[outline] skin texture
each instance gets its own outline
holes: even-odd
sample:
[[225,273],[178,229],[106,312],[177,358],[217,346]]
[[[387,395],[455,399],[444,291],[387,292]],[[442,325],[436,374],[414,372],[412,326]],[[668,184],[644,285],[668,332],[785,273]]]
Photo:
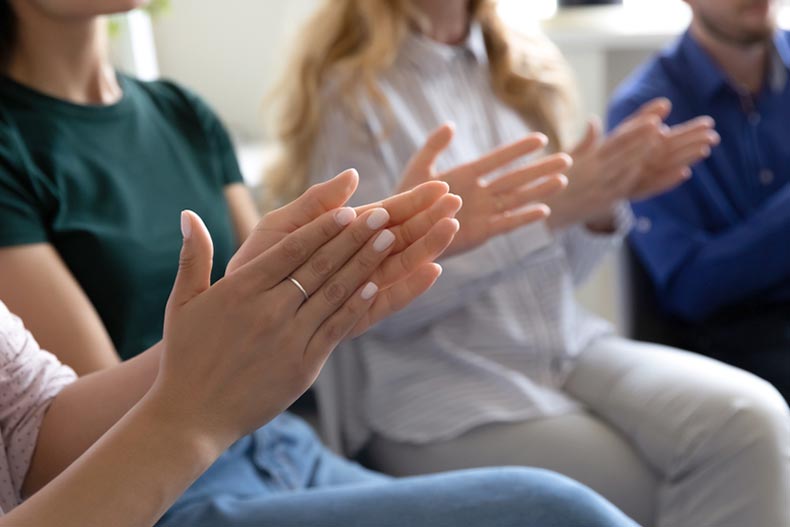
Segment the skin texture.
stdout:
[[493,237],[545,218],[549,215],[549,209],[538,201],[561,191],[568,182],[562,173],[572,165],[572,159],[564,153],[538,159],[525,167],[507,172],[488,185],[482,180],[485,176],[505,168],[510,164],[545,147],[547,140],[542,134],[532,134],[519,141],[502,147],[477,160],[454,168],[444,173],[438,173],[435,169],[436,160],[449,145],[454,135],[454,127],[448,123],[432,133],[421,152],[414,156],[406,168],[399,186],[399,192],[426,181],[444,181],[449,185],[452,192],[457,194],[464,200],[464,208],[458,213],[461,229],[445,255],[451,255],[470,250]]
[[[343,339],[362,331],[428,289],[441,271],[432,261],[448,246],[459,226],[452,216],[460,206],[459,197],[447,194],[447,185],[433,181],[379,204],[337,212],[357,187],[358,175],[349,171],[309,191],[300,199],[262,219],[231,263],[227,276],[209,288],[213,244],[201,220],[185,211],[181,228],[185,235],[176,282],[166,311],[164,341],[133,360],[79,379],[57,396],[46,415],[24,490],[38,493],[0,521],[0,525],[151,525],[231,442],[279,414],[311,385],[331,350]],[[286,277],[306,272],[301,278],[312,293],[308,302]],[[384,232],[390,244],[376,244]],[[371,228],[370,217],[384,218]],[[374,283],[374,294],[362,295]],[[270,388],[262,396],[261,384]]]
[[567,191],[547,200],[553,212],[547,223],[557,230],[584,222],[590,230],[605,232],[613,228],[610,211],[613,205],[623,200],[639,200],[661,193],[685,181],[691,174],[689,166],[708,156],[712,146],[719,142],[718,134],[713,129],[714,121],[706,116],[670,128],[663,126],[662,122],[669,114],[672,105],[665,99],[656,99],[648,103],[606,137],[602,135],[598,121],[591,122],[583,139],[571,152],[576,162],[575,167],[568,172],[569,184]]

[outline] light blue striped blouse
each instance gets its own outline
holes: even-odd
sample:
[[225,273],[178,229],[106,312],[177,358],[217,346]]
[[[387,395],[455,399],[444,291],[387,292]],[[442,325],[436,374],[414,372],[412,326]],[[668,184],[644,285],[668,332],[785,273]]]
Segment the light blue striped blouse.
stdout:
[[[595,339],[611,333],[610,325],[584,311],[574,299],[574,287],[588,275],[604,254],[619,244],[631,221],[628,206],[622,206],[618,217],[619,231],[613,236],[593,235],[580,226],[560,233],[550,233],[545,224],[533,225],[492,240],[470,252],[441,261],[444,272],[436,286],[415,303],[346,346],[355,351],[339,353],[333,360],[361,361],[362,379],[354,379],[353,388],[341,386],[347,397],[336,401],[333,413],[341,415],[346,432],[346,448],[358,448],[366,433],[374,432],[395,440],[420,443],[456,437],[469,429],[485,423],[522,420],[577,411],[580,406],[561,389],[577,355]],[[351,166],[359,170],[361,183],[354,200],[359,204],[392,195],[406,163],[432,130],[448,120],[456,123],[456,138],[437,164],[441,171],[472,160],[505,143],[519,139],[530,131],[521,118],[497,99],[491,90],[485,45],[480,27],[474,27],[464,45],[445,46],[413,33],[407,39],[394,66],[378,80],[392,107],[392,114],[365,99],[361,123],[332,103],[311,162],[313,181],[324,180]]]

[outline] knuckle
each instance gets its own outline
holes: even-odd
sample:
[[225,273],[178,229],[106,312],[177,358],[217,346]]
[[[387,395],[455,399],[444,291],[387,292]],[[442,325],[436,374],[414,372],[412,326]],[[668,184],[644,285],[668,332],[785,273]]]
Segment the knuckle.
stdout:
[[350,231],[350,235],[352,239],[357,245],[361,245],[365,243],[369,236],[369,232],[365,232],[361,229],[355,228]]
[[299,262],[303,261],[307,254],[307,249],[303,241],[297,237],[293,236],[289,236],[283,242],[283,252],[286,259],[290,262]]
[[324,277],[330,274],[334,268],[332,261],[327,254],[319,253],[312,258],[310,262],[310,267],[313,273],[318,277]]
[[366,271],[370,271],[376,267],[379,261],[375,256],[368,251],[363,251],[357,256],[356,260],[356,264],[361,270]]
[[345,334],[345,329],[339,322],[335,321],[330,321],[327,325],[325,329],[325,340],[331,343],[339,342],[343,338]]
[[341,304],[347,296],[347,287],[340,282],[334,281],[326,286],[323,291],[323,295],[326,301],[331,305],[336,306]]
[[197,258],[193,255],[187,255],[182,252],[179,257],[179,268],[183,270],[189,270],[196,266],[197,262]]
[[338,231],[337,223],[333,220],[334,221],[321,221],[321,231],[324,238],[329,239],[333,238],[337,235]]

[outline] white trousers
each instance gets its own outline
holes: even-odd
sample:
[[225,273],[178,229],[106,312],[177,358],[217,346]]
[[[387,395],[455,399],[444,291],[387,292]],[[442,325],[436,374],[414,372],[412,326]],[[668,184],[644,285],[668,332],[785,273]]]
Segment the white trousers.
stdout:
[[421,445],[398,443],[376,436],[365,453],[376,469],[402,476],[481,466],[522,465],[552,469],[592,487],[645,527],[790,527],[790,412],[784,400],[771,385],[750,374],[698,355],[661,346],[613,338],[601,340],[583,352],[564,389],[590,409],[585,413],[513,423],[499,423],[479,427],[456,439]]

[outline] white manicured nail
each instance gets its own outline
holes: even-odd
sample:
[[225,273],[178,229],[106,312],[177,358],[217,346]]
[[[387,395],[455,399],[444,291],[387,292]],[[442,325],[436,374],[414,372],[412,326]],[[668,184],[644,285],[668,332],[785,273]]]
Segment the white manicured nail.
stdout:
[[378,208],[373,210],[373,211],[367,220],[367,224],[370,229],[376,230],[384,226],[389,220],[389,214],[386,210],[381,208]]
[[189,239],[191,235],[192,229],[191,220],[188,215],[187,211],[182,211],[180,220],[181,222],[181,227],[182,235],[184,239]]
[[354,209],[347,207],[345,207],[340,209],[335,212],[335,219],[339,226],[346,226],[352,222],[356,217],[356,213]]
[[363,289],[361,292],[361,297],[365,300],[370,300],[378,291],[378,286],[372,282],[369,282]]
[[377,237],[373,244],[373,247],[376,252],[382,252],[391,246],[395,239],[394,234],[389,230],[383,230]]

